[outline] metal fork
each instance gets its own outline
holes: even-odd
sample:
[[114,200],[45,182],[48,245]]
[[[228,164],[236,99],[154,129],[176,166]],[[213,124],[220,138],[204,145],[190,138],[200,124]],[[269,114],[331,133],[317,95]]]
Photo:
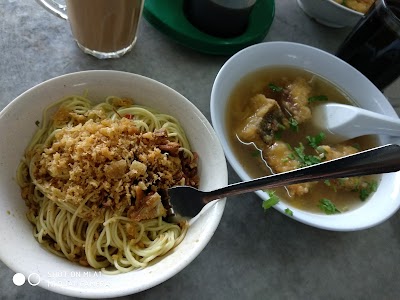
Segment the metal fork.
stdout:
[[244,182],[235,183],[222,188],[210,191],[201,191],[195,188],[187,186],[176,186],[167,190],[166,200],[169,218],[177,216],[192,218],[198,214],[207,203],[229,196],[251,192],[267,188],[271,188],[293,184],[321,180],[366,175],[395,172],[400,170],[400,145],[389,144],[387,145],[378,147],[363,151],[355,154],[287,172],[267,176]]

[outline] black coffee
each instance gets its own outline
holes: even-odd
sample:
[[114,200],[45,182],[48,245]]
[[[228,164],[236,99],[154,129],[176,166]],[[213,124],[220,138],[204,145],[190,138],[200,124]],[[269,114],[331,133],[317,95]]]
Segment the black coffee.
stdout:
[[220,5],[210,0],[184,0],[184,12],[188,20],[196,27],[207,34],[219,37],[228,38],[239,36],[244,33],[247,28],[248,24],[249,15],[251,11],[252,7],[250,7],[239,9],[228,8]]
[[[378,88],[382,90],[400,76],[400,0],[388,0],[382,1],[378,0],[358,23],[340,47],[337,53],[337,56],[352,65],[372,81]],[[385,10],[385,4],[389,9]]]

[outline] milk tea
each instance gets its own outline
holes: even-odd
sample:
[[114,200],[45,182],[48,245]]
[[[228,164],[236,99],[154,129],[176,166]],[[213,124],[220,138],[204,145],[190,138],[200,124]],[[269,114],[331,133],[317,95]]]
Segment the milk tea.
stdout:
[[117,52],[132,46],[135,44],[138,25],[143,7],[144,0],[66,0],[67,12],[72,32],[80,47],[86,50],[108,53]]

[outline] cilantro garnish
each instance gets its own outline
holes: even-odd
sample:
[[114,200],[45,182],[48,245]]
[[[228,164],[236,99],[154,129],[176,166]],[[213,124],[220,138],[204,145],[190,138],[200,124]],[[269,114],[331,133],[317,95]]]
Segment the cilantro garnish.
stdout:
[[297,132],[299,131],[298,121],[294,118],[290,118],[289,121],[289,125],[292,130],[292,131]]
[[278,196],[276,195],[274,191],[264,191],[269,195],[269,199],[263,201],[262,206],[264,209],[265,210],[266,210],[277,204],[280,200]]
[[286,208],[285,211],[286,214],[290,216],[293,216],[293,211],[292,211],[288,208]]
[[304,152],[304,146],[301,142],[299,146],[300,147],[294,147],[294,150],[300,163],[302,167],[317,164],[321,162],[321,160],[319,157],[311,155],[306,155]]
[[294,160],[295,159],[295,155],[292,153],[290,154],[286,157],[290,160]]
[[287,128],[282,124],[278,123],[277,125],[277,129],[278,130],[274,131],[274,137],[276,140],[280,140],[282,137],[282,135],[283,131]]
[[330,215],[331,214],[341,213],[336,207],[329,199],[324,198],[320,200],[319,208],[326,214]]
[[278,125],[277,125],[279,130],[284,130],[287,128],[282,124],[278,123]]
[[283,88],[276,85],[272,83],[269,83],[268,86],[272,91],[277,92],[282,92],[283,90]]
[[316,96],[313,96],[308,98],[308,102],[310,103],[323,101],[327,101],[328,99],[328,97],[324,95],[320,95]]
[[329,187],[332,187],[335,192],[337,192],[337,189],[335,185],[332,185],[331,181],[329,180],[324,180],[324,184]]
[[359,190],[359,196],[361,201],[365,201],[369,196],[371,193],[376,191],[377,189],[377,182],[375,181],[371,182],[367,182],[365,187],[364,187]]
[[280,140],[282,137],[282,132],[283,131],[279,130],[275,132],[274,133],[274,137],[276,140]]
[[314,136],[307,136],[306,138],[308,141],[308,143],[312,148],[317,149],[318,147],[322,142],[325,138],[325,134],[322,132],[321,131],[318,135]]

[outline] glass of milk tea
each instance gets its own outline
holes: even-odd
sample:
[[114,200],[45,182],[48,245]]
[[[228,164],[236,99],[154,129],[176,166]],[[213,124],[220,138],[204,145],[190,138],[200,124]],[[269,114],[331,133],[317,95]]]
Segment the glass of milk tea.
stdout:
[[72,33],[80,49],[86,53],[94,56],[100,59],[118,58],[130,51],[136,42],[139,22],[143,11],[144,0],[65,0],[65,3],[58,3],[53,0],[35,0],[49,11],[57,16],[69,21]]

